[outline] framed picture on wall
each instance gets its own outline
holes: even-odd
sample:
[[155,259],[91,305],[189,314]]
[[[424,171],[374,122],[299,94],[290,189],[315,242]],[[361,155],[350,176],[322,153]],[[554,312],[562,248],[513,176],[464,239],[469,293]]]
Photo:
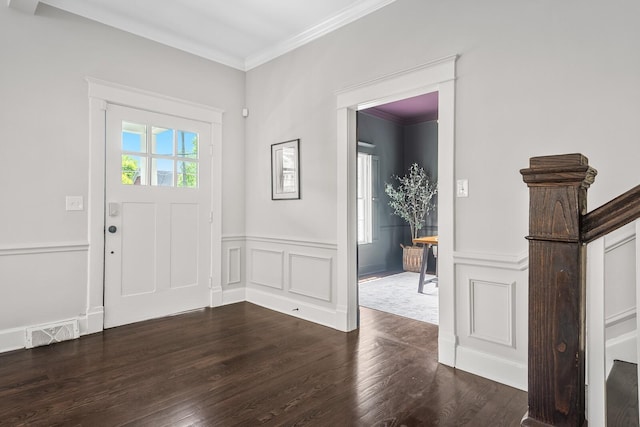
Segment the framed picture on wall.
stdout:
[[272,194],[272,200],[281,200],[300,199],[300,184],[299,179],[300,175],[299,158],[299,139],[288,141],[271,145],[271,172]]

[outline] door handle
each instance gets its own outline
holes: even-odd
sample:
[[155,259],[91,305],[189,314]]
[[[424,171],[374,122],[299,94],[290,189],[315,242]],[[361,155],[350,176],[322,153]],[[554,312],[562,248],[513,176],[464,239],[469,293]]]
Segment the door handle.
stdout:
[[108,231],[111,233],[115,233],[117,231],[117,227],[113,225],[112,225],[108,227]]

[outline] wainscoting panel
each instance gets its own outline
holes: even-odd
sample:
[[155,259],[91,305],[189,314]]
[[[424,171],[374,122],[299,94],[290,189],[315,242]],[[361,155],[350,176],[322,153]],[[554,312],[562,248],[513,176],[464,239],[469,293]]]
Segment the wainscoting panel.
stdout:
[[469,282],[470,336],[476,338],[499,344],[514,347],[514,328],[515,320],[513,316],[514,296],[514,290],[515,283],[508,284],[489,282],[472,279]]
[[275,250],[250,248],[250,281],[251,283],[276,289],[283,289],[284,283],[284,250]]
[[520,255],[509,256],[505,255],[458,253],[454,255],[456,282],[456,333],[457,337],[456,358],[456,367],[523,390],[527,390],[528,324],[528,273],[526,256]]
[[330,302],[331,301],[332,265],[332,258],[328,257],[321,257],[289,252],[289,264],[290,292]]
[[338,317],[335,304],[336,292],[336,245],[330,243],[255,236],[245,238],[248,257],[245,276],[249,278],[246,289],[246,300],[272,309],[332,327],[336,327]]

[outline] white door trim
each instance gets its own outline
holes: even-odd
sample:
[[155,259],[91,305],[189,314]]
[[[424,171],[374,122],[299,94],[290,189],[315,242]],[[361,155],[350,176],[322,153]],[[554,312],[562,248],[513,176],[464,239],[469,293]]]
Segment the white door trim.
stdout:
[[104,329],[104,238],[105,184],[106,112],[107,104],[114,104],[201,121],[211,125],[212,134],[210,143],[213,147],[212,172],[212,213],[213,218],[211,230],[212,257],[211,264],[211,306],[222,305],[221,270],[221,233],[222,229],[221,214],[221,161],[222,123],[223,111],[212,107],[118,84],[87,77],[90,115],[89,120],[90,144],[89,167],[88,222],[88,238],[89,242],[88,257],[87,298],[87,324],[83,326],[83,333],[94,333]]
[[455,323],[454,230],[454,162],[455,68],[457,54],[412,69],[389,75],[342,90],[337,93],[337,180],[338,184],[337,217],[338,253],[337,258],[337,310],[339,317],[336,326],[339,330],[349,331],[358,328],[357,275],[357,239],[355,190],[356,170],[356,111],[434,91],[439,91],[438,162],[438,174],[439,190],[438,199],[439,245],[438,268],[440,288],[439,362],[455,367],[455,348],[456,344]]

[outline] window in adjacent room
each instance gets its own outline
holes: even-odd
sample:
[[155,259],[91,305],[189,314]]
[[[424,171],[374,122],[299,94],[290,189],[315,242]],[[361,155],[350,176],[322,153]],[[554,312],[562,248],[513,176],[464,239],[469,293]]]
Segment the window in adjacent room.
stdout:
[[372,155],[364,153],[358,153],[357,162],[357,216],[358,244],[363,244],[372,243],[373,237],[372,180]]

